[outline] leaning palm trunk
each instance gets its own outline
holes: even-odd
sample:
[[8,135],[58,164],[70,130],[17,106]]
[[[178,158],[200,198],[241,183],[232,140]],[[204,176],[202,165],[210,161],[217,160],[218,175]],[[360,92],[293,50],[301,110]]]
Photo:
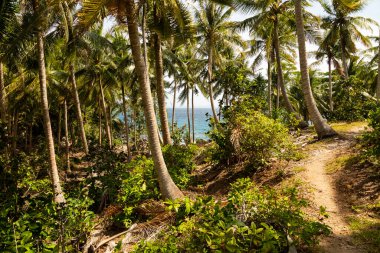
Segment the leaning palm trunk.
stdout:
[[332,60],[330,56],[328,59],[328,63],[329,79],[329,108],[332,113],[333,111],[333,95],[332,78],[332,69],[331,62]]
[[192,141],[194,144],[196,140],[195,139],[195,130],[194,115],[194,84],[192,87]]
[[64,104],[64,122],[65,140],[65,145],[66,153],[65,151],[66,166],[67,172],[71,172],[70,164],[69,149],[69,142],[68,125],[68,114],[67,103],[65,99]]
[[72,87],[72,91],[74,99],[74,103],[75,105],[77,118],[80,134],[81,139],[83,147],[83,151],[87,154],[89,153],[88,145],[84,126],[82,114],[81,110],[81,106],[78,92],[75,75],[74,66],[71,64],[69,68]]
[[54,141],[51,126],[47,93],[46,74],[45,59],[44,52],[44,48],[43,33],[40,31],[37,32],[39,63],[39,78],[40,86],[41,100],[43,115],[43,122],[48,153],[51,180],[52,180],[54,196],[54,201],[59,204],[65,203],[65,199],[61,188],[56,160],[54,146]]
[[376,97],[379,101],[380,99],[380,35],[379,37],[379,44],[378,59],[378,75],[377,80],[376,93]]
[[310,117],[314,124],[316,132],[317,132],[319,139],[324,138],[331,136],[336,135],[336,133],[323,119],[316,105],[312,92],[310,84],[307,61],[306,50],[306,43],[304,27],[303,21],[302,8],[301,0],[295,0],[295,9],[296,21],[297,35],[299,50],[299,56],[301,75],[302,89],[306,104]]
[[188,128],[188,139],[189,143],[193,142],[191,140],[191,132],[190,115],[190,110],[189,99],[190,101],[189,97],[190,91],[188,83],[187,86],[187,100],[186,98],[187,106],[187,112]]
[[268,104],[269,116],[272,116],[272,90],[271,92],[272,84],[272,74],[271,70],[272,66],[270,57],[268,57],[268,71],[267,69],[268,77]]
[[173,101],[172,116],[172,120],[171,124],[172,130],[172,135],[174,131],[174,127],[175,111],[176,99],[177,83],[175,79],[175,76],[174,78],[174,90]]
[[[215,124],[218,124],[219,122],[216,112],[214,102],[214,98],[212,84],[212,72],[213,56],[213,52],[211,46],[210,47],[209,45],[208,60],[208,89],[210,100],[211,107]],[[211,41],[208,43],[211,45]]]
[[165,101],[165,94],[163,74],[163,61],[161,44],[161,40],[159,36],[155,33],[154,38],[155,63],[155,69],[157,85],[157,93],[158,107],[161,125],[161,129],[163,138],[163,145],[171,144],[171,140],[168,120]]
[[5,86],[4,81],[4,73],[3,64],[0,60],[0,108],[1,120],[4,124],[6,121],[6,116],[5,99],[5,94],[4,90]]
[[164,199],[175,199],[184,197],[182,193],[173,181],[167,169],[163,156],[159,140],[157,123],[154,111],[153,101],[149,83],[148,82],[146,65],[142,56],[140,40],[137,22],[138,17],[134,0],[126,0],[126,9],[128,25],[128,30],[131,46],[133,59],[135,64],[135,68],[139,83],[139,86],[143,104],[149,144],[157,175],[161,193]]
[[283,73],[281,61],[280,47],[279,40],[278,22],[277,19],[274,23],[274,48],[276,56],[277,69],[278,85],[280,87],[287,111],[291,114],[292,114],[296,115],[297,119],[301,120],[300,119],[299,115],[297,114],[292,106],[288,97],[284,82],[284,78]]
[[130,162],[131,158],[131,154],[129,142],[129,129],[127,113],[126,107],[126,103],[125,94],[124,85],[122,84],[122,92],[123,110],[124,122],[126,138],[126,142],[127,152],[128,159]]
[[105,102],[104,92],[101,80],[99,77],[99,82],[101,94],[101,103],[104,116],[106,125],[106,131],[108,142],[110,148],[112,147],[112,143],[111,132],[110,123],[109,119]]

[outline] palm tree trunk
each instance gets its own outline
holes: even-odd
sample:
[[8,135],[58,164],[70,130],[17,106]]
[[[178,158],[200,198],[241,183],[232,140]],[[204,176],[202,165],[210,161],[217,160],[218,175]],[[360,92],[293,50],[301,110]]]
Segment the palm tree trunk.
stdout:
[[99,145],[101,148],[102,144],[102,130],[103,132],[102,127],[102,112],[101,114],[102,110],[100,109],[101,107],[101,103],[99,98],[99,104],[98,102],[99,106],[98,112],[99,124]]
[[378,75],[377,80],[376,93],[376,97],[379,101],[380,99],[380,35],[379,37],[379,46],[378,57],[377,55],[378,59]]
[[148,79],[148,73],[142,54],[137,21],[138,17],[134,0],[126,0],[126,12],[128,24],[128,30],[131,46],[133,59],[135,64],[135,68],[139,83],[140,93],[141,93],[145,116],[150,150],[151,150],[155,168],[157,175],[161,193],[164,199],[173,199],[182,198],[183,194],[175,184],[168,171],[164,160],[157,132],[158,130],[156,118],[155,116],[152,96]]
[[172,129],[172,133],[174,132],[174,128],[175,112],[176,98],[177,86],[177,82],[174,76],[174,90],[173,101],[172,116],[172,121],[171,125]]
[[4,75],[4,71],[3,64],[0,59],[0,116],[1,114],[0,118],[3,123],[7,122],[6,121],[7,116],[6,114],[5,99],[5,95],[4,88],[5,90]]
[[128,159],[130,162],[131,158],[131,155],[129,141],[129,129],[127,113],[126,107],[126,103],[125,94],[124,85],[122,84],[121,86],[122,92],[123,110],[124,122],[126,138],[126,142],[127,152]]
[[104,92],[100,76],[99,78],[99,82],[101,94],[101,103],[103,112],[106,125],[106,131],[109,147],[112,148],[112,144],[111,133],[110,124],[108,116],[108,114],[105,102]]
[[344,42],[345,40],[341,34],[340,36],[340,42],[342,58],[342,63],[344,71],[344,78],[347,79],[348,79],[348,65],[345,52],[345,42]]
[[189,99],[190,101],[189,97],[190,91],[188,83],[187,86],[187,100],[186,98],[187,106],[187,112],[188,128],[188,139],[190,144],[192,142],[191,137],[191,132],[190,117],[190,113],[189,109],[190,105],[189,104]]
[[110,133],[111,141],[111,145],[113,145],[113,126],[112,113],[112,109],[110,104],[108,107],[108,115],[110,127]]
[[208,89],[210,100],[211,107],[213,115],[214,121],[217,125],[219,122],[216,112],[214,102],[214,98],[212,84],[212,73],[213,57],[213,53],[211,45],[211,40],[209,43],[208,62]]
[[17,110],[15,110],[14,113],[14,117],[12,129],[12,153],[15,154],[16,154],[17,145],[18,135],[18,120],[19,114]]
[[71,83],[72,85],[72,89],[74,100],[76,111],[77,118],[80,134],[81,139],[83,147],[83,151],[87,154],[89,153],[88,145],[86,137],[81,109],[81,106],[77,87],[76,82],[74,67],[72,64],[69,67]]
[[270,57],[268,57],[268,75],[268,105],[269,115],[271,118],[272,114],[272,89],[271,91],[272,85],[272,70],[271,72],[272,65]]
[[133,123],[134,133],[134,145],[136,150],[138,150],[137,141],[137,125],[136,116],[136,112],[137,111],[133,110],[133,117],[134,125]]
[[[46,74],[44,48],[43,33],[40,31],[37,32],[38,47],[39,77],[41,98],[41,102],[43,114],[43,122],[47,147],[49,155],[48,155],[50,171],[51,178],[53,186],[54,197],[54,201],[59,204],[65,203],[65,200],[61,186],[56,161],[54,146],[54,142],[51,125],[47,93]],[[37,6],[34,6],[35,11]]]
[[297,35],[299,51],[299,56],[301,75],[302,89],[306,103],[307,108],[312,121],[313,121],[315,129],[320,139],[335,135],[336,133],[323,119],[316,105],[311,89],[308,68],[306,50],[306,43],[302,11],[302,0],[295,0],[295,11],[296,21]]
[[194,115],[194,84],[192,87],[192,140],[194,144],[196,140],[195,139],[195,130]]
[[65,140],[65,146],[66,150],[65,154],[66,162],[66,166],[67,172],[71,172],[70,164],[69,149],[69,141],[68,124],[68,114],[67,103],[65,99],[64,104],[64,122]]
[[277,18],[274,22],[274,47],[276,56],[277,68],[278,85],[280,86],[285,105],[286,108],[289,113],[297,115],[292,105],[291,104],[289,99],[287,93],[284,82],[283,70],[282,69],[281,58],[280,47],[279,38],[278,23]]
[[161,125],[161,129],[163,138],[163,145],[171,144],[171,140],[168,120],[165,101],[165,94],[163,74],[163,63],[161,43],[160,37],[156,34],[154,34],[154,40],[155,62],[155,67],[157,87],[156,86],[157,92],[158,106]]
[[62,119],[61,121],[62,117],[61,106],[59,106],[58,121],[58,125],[57,142],[57,152],[60,153],[61,136],[62,128]]
[[332,67],[331,62],[332,60],[330,56],[328,59],[328,63],[329,79],[329,103],[330,111],[333,112],[333,95],[332,78]]

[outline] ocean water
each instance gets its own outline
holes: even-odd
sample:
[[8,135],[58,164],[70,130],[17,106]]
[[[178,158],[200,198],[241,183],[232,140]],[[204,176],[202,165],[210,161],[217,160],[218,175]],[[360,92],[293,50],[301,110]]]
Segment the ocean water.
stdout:
[[[212,116],[212,113],[211,108],[194,108],[194,121],[195,135],[195,139],[208,139],[206,132],[208,132],[210,128],[208,123],[208,119]],[[186,126],[186,128],[188,124],[187,115],[187,109],[185,108],[176,108],[175,111],[174,119],[177,124],[178,127]],[[172,108],[167,108],[167,110],[169,121],[169,126],[171,129],[172,115]],[[190,124],[192,124],[191,121],[191,107],[190,110]]]

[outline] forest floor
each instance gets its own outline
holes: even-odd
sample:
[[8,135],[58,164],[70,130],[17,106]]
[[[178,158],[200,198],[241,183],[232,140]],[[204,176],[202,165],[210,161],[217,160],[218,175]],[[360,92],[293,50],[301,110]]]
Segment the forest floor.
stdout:
[[[374,214],[370,213],[360,212],[354,208],[356,206],[365,205],[374,200],[379,202],[379,182],[378,178],[371,178],[367,175],[363,175],[365,168],[356,168],[358,161],[357,156],[360,151],[357,146],[357,139],[365,129],[366,125],[363,123],[354,123],[352,124],[336,124],[334,127],[340,135],[339,137],[316,142],[311,144],[304,145],[303,151],[307,157],[290,166],[290,170],[296,173],[293,179],[299,183],[302,182],[302,188],[304,188],[306,197],[311,203],[310,210],[310,214],[317,215],[326,224],[331,227],[332,232],[330,236],[323,238],[320,244],[315,250],[315,252],[338,253],[347,253],[376,252],[371,240],[376,238],[366,238],[378,235],[380,234],[376,230],[380,229],[380,219],[376,219]],[[369,223],[369,227],[364,225]]]
[[[245,164],[217,166],[206,163],[198,165],[194,175],[198,186],[191,187],[183,192],[188,196],[193,197],[197,195],[213,195],[216,199],[224,200],[228,191],[228,185],[241,177],[252,177],[256,184],[274,187],[297,187],[301,196],[309,200],[310,205],[305,211],[311,218],[318,219],[330,227],[332,232],[330,236],[322,238],[321,242],[312,252],[317,253],[352,253],[377,252],[380,245],[380,179],[378,173],[371,166],[367,167],[360,162],[360,146],[357,141],[366,128],[366,123],[358,122],[349,124],[343,123],[335,124],[334,129],[339,133],[338,137],[320,141],[315,141],[315,134],[312,130],[302,131],[296,139],[296,143],[303,155],[299,161],[274,161],[270,169],[261,170],[253,174],[245,169]],[[162,220],[158,215],[153,220],[143,224],[137,224],[138,227],[152,226],[155,220]],[[118,236],[110,241],[113,246],[123,238]],[[128,238],[128,242],[135,241],[139,238]],[[375,209],[368,208],[374,203]],[[132,237],[138,237],[142,233],[138,233]],[[158,226],[164,227],[160,221]],[[111,252],[107,249],[102,252]],[[171,218],[167,217],[169,224]]]

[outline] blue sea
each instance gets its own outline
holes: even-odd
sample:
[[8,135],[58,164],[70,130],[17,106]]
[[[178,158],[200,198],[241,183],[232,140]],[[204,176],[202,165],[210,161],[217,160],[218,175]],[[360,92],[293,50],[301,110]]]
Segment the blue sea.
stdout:
[[[211,108],[194,108],[194,121],[195,135],[195,139],[208,139],[207,135],[206,137],[206,132],[208,132],[210,128],[208,123],[208,119],[212,116],[212,113]],[[188,123],[187,116],[187,109],[185,108],[176,108],[175,110],[175,114],[174,119],[177,124],[178,127],[186,126],[186,128]],[[168,115],[169,121],[169,127],[171,127],[172,117],[172,108],[167,108]],[[190,124],[192,124],[191,121],[191,107],[190,110]]]

